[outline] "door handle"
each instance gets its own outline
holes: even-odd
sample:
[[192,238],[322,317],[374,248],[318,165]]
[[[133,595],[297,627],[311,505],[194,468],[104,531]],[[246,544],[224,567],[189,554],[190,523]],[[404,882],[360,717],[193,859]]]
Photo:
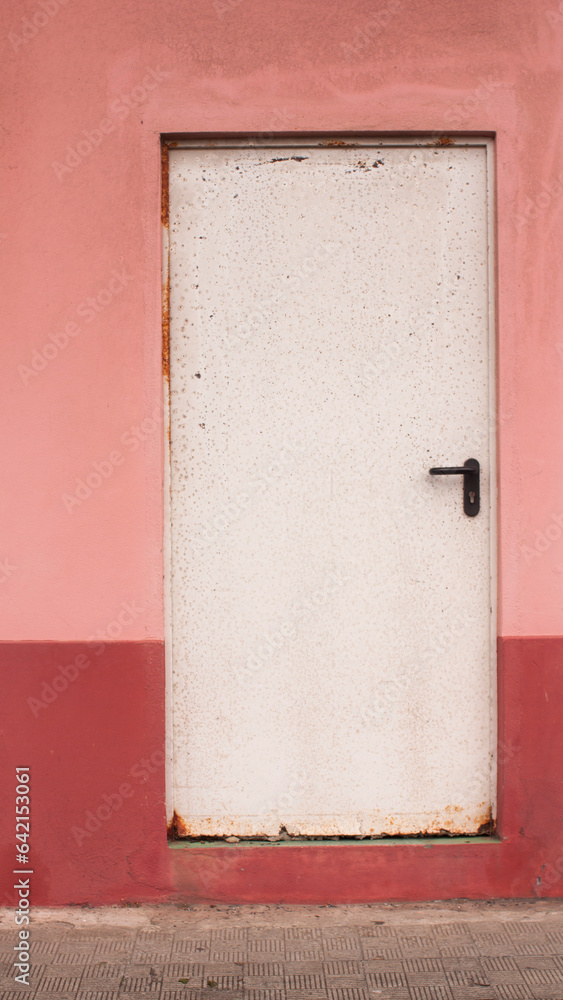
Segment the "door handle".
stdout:
[[431,475],[462,475],[464,479],[464,511],[467,516],[472,517],[476,516],[479,512],[480,508],[480,467],[479,462],[475,459],[468,459],[462,467],[431,468],[429,471]]

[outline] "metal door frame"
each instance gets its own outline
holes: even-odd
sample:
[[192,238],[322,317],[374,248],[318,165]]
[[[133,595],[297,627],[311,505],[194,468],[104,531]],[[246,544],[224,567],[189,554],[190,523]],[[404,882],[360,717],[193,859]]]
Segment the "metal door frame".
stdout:
[[[490,791],[493,826],[492,832],[496,832],[498,801],[498,759],[497,749],[498,715],[497,648],[497,617],[498,595],[497,575],[498,553],[497,446],[496,373],[498,368],[496,326],[496,226],[494,138],[490,135],[457,136],[440,133],[387,135],[363,133],[324,133],[294,136],[280,135],[161,135],[162,231],[162,328],[164,443],[164,522],[163,545],[164,568],[166,764],[166,805],[167,823],[171,822],[174,810],[173,793],[174,758],[173,735],[172,593],[171,475],[170,350],[169,282],[170,271],[169,208],[169,152],[170,148],[213,150],[225,149],[382,147],[483,147],[486,152],[488,302],[488,344],[490,489],[489,494],[490,522],[489,547],[490,571],[490,678],[491,786]],[[366,841],[377,845],[378,840]]]

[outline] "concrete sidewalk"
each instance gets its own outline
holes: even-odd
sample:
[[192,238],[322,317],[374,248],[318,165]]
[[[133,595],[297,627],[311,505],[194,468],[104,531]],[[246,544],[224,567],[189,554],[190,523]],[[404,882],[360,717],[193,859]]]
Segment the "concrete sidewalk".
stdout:
[[220,906],[34,910],[30,927],[30,986],[15,983],[14,946],[19,939],[13,910],[0,910],[0,1000],[48,1000],[134,1000],[144,996],[160,1000],[412,1000],[563,1000],[563,900],[532,902],[463,902],[327,907],[251,906],[242,907]]

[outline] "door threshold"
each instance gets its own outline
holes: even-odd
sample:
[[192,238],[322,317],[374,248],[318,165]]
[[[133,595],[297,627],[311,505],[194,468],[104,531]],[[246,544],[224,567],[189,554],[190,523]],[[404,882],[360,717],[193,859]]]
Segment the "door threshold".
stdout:
[[198,848],[208,848],[269,847],[274,848],[292,846],[348,846],[352,845],[361,846],[410,846],[429,847],[465,844],[469,845],[486,844],[499,844],[503,842],[498,835],[486,836],[406,837],[359,838],[353,837],[311,839],[307,838],[294,838],[272,841],[266,839],[248,838],[241,838],[235,842],[228,842],[222,838],[188,838],[179,840],[169,841],[168,846],[173,849]]

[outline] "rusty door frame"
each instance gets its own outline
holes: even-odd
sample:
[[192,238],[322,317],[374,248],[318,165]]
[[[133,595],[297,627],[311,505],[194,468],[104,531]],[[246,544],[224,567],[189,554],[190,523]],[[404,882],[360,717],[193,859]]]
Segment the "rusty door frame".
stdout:
[[450,146],[481,146],[485,148],[487,169],[488,254],[489,406],[490,488],[490,643],[491,660],[490,673],[491,694],[490,705],[491,757],[490,792],[491,806],[490,835],[497,833],[499,797],[497,737],[499,724],[497,645],[498,593],[498,453],[496,429],[499,419],[496,408],[498,359],[496,269],[496,194],[495,139],[492,133],[461,135],[441,133],[324,133],[282,134],[163,134],[160,138],[161,172],[162,294],[162,350],[164,437],[164,523],[163,538],[164,560],[165,709],[166,719],[165,747],[166,751],[166,812],[169,831],[174,837],[175,817],[173,794],[174,765],[173,726],[173,704],[171,542],[171,423],[170,400],[170,285],[169,194],[169,152],[171,148],[247,148],[352,147],[393,146],[433,147]]

